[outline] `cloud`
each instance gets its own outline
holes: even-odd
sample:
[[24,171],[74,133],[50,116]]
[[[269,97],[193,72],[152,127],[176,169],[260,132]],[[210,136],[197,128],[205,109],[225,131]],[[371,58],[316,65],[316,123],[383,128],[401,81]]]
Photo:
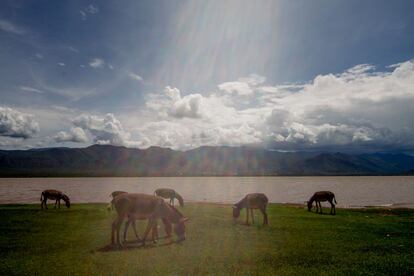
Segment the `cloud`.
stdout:
[[39,59],[43,59],[44,57],[42,54],[38,53],[37,54],[36,52],[35,57]]
[[75,53],[79,53],[79,49],[76,48],[72,46],[69,46],[68,49],[69,50]]
[[240,78],[236,81],[230,82],[226,82],[219,85],[218,86],[219,89],[227,93],[234,93],[238,95],[250,95],[254,92],[254,87],[265,82],[266,78],[262,76],[256,74],[252,74],[247,77],[244,77]]
[[89,141],[89,139],[83,129],[79,127],[75,127],[70,129],[70,131],[61,131],[56,134],[53,138],[54,141],[59,143],[64,142],[66,142],[85,143]]
[[4,20],[0,20],[0,30],[11,33],[19,35],[24,35],[26,32],[26,30],[21,27],[17,26],[14,24],[8,21]]
[[86,7],[79,11],[80,15],[81,13],[82,20],[86,20],[88,16],[89,15],[93,15],[99,13],[99,11],[100,11],[98,6],[93,4],[90,4],[90,5]]
[[131,140],[131,134],[124,129],[120,121],[113,115],[113,114],[109,113],[104,116],[99,116],[83,114],[84,115],[79,116],[73,120],[74,126],[90,133],[93,138],[93,141],[98,144],[107,144],[123,146],[138,146],[141,144],[139,142]]
[[38,89],[32,87],[24,86],[20,86],[19,88],[24,91],[31,92],[40,93],[40,94],[44,93],[44,92]]
[[176,118],[200,118],[203,116],[202,111],[202,106],[204,98],[201,94],[192,94],[182,97],[179,89],[168,86],[164,90],[164,94],[158,95],[151,95],[150,100],[146,103],[147,107],[157,111],[165,116],[170,116]]
[[[143,78],[139,75],[135,73],[131,72],[128,75],[131,79],[141,82],[143,81]],[[113,69],[112,65],[110,65],[110,69]]]
[[59,62],[58,65],[63,67],[67,65],[66,64],[62,62]]
[[375,67],[367,64],[358,65],[338,75],[329,74],[316,76],[313,81],[306,84],[299,90],[294,93],[287,93],[277,97],[273,97],[273,110],[267,117],[265,125],[268,135],[267,139],[271,141],[278,147],[303,148],[352,147],[356,149],[383,148],[390,149],[413,147],[414,125],[410,118],[414,115],[414,111],[409,106],[414,106],[414,92],[412,88],[414,84],[414,65],[411,60],[397,65],[392,72],[380,72],[374,71]]
[[239,95],[249,95],[253,93],[253,91],[247,83],[243,82],[236,81],[234,82],[226,82],[219,85],[218,84],[219,89],[225,92],[230,93],[235,93]]
[[89,66],[95,68],[103,68],[105,64],[105,61],[102,59],[98,58],[94,58],[94,59],[90,61]]
[[414,61],[406,61],[387,68],[387,70],[379,71],[373,65],[367,64],[358,65],[338,74],[319,75],[309,82],[299,84],[294,83],[279,85],[270,85],[265,83],[265,78],[255,75],[238,79],[234,82],[226,82],[218,86],[218,91],[202,94],[195,93],[184,96],[178,88],[166,87],[163,93],[149,96],[146,103],[148,111],[155,111],[153,118],[138,128],[142,141],[148,141],[152,144],[184,149],[204,145],[226,145],[259,144],[276,149],[354,150],[358,151],[387,150],[405,150],[414,148],[414,93]]
[[11,108],[7,107],[0,107],[0,136],[3,136],[17,138],[23,138],[25,139],[33,137],[39,132],[39,124],[34,120],[32,115],[20,112]]

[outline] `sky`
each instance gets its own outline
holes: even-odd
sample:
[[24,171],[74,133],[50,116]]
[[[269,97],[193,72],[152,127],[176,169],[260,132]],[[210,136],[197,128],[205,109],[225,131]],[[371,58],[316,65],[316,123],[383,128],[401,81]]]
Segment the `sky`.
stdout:
[[172,0],[86,1],[0,0],[0,149],[24,149],[50,147],[85,147],[94,143],[143,148],[157,146],[186,150],[202,146],[255,146],[284,151],[309,150],[355,152],[414,152],[414,1],[349,0],[339,1],[305,0],[289,1],[196,1]]

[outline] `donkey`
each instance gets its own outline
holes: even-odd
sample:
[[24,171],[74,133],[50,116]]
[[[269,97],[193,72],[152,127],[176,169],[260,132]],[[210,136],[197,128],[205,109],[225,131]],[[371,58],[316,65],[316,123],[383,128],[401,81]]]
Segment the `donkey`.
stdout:
[[117,216],[112,224],[111,243],[115,245],[115,235],[116,237],[116,241],[118,245],[122,246],[119,237],[119,233],[120,227],[125,217],[132,222],[132,220],[143,219],[150,219],[143,235],[142,242],[144,245],[148,234],[156,225],[157,219],[164,219],[174,224],[174,231],[178,238],[178,242],[185,241],[185,222],[189,220],[181,214],[177,209],[167,203],[161,198],[150,195],[142,194],[124,193],[126,194],[121,194],[114,198],[114,205],[117,212]]
[[67,208],[70,208],[70,201],[69,197],[61,192],[61,191],[49,189],[50,190],[44,190],[41,194],[40,200],[41,202],[41,208],[42,210],[44,206],[47,210],[48,209],[47,204],[47,199],[55,200],[55,204],[54,208],[56,209],[56,205],[58,204],[58,208],[60,209],[60,201],[63,200],[64,200]]
[[[134,232],[137,241],[142,241],[137,232],[136,227],[136,219],[131,218],[127,218],[129,219],[125,222],[125,226],[123,239],[124,243],[126,241],[127,231],[129,227],[129,225],[132,225]],[[113,198],[107,208],[109,212],[110,211],[113,210],[115,197],[121,194],[125,194],[128,192],[122,191],[115,191],[110,194],[111,195],[109,196]],[[164,219],[162,219],[164,225],[165,231],[167,234],[167,238],[171,237],[172,228],[171,224],[168,220]],[[152,240],[155,244],[158,237],[159,239],[158,232],[158,228],[156,223],[152,229]]]
[[263,225],[268,225],[268,218],[267,214],[266,209],[268,203],[268,199],[265,194],[261,193],[254,193],[246,195],[242,200],[241,200],[233,205],[233,218],[236,219],[240,216],[240,210],[244,208],[246,208],[246,223],[248,226],[249,222],[249,212],[250,210],[251,214],[253,225],[254,223],[254,218],[253,209],[259,209],[263,215],[264,219],[263,221]]
[[174,205],[174,199],[177,198],[181,207],[184,207],[184,201],[183,199],[175,190],[167,188],[160,188],[156,190],[155,189],[154,195],[156,195],[162,197],[166,199],[170,199],[170,204],[173,205]]
[[[321,201],[323,202],[327,201],[330,203],[331,207],[330,214],[333,215],[337,214],[336,213],[335,204],[337,204],[334,193],[333,193],[329,191],[319,191],[314,193],[307,203],[308,211],[311,211],[313,203],[315,200],[316,210],[317,214],[319,209],[321,214],[322,212]],[[318,207],[319,204],[319,208]]]

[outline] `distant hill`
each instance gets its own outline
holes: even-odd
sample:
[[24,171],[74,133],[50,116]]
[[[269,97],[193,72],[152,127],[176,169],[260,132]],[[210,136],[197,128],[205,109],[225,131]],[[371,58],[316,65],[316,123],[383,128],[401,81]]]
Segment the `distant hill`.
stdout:
[[54,148],[23,150],[0,150],[0,176],[4,177],[17,176],[21,177],[38,176],[208,176],[231,176],[236,175],[245,176],[332,175],[387,175],[414,174],[414,157],[403,154],[388,154],[382,153],[353,155],[338,153],[281,152],[249,147],[202,147],[184,152],[171,150],[167,148],[153,147],[146,149],[138,149],[106,145],[94,145],[84,148]]

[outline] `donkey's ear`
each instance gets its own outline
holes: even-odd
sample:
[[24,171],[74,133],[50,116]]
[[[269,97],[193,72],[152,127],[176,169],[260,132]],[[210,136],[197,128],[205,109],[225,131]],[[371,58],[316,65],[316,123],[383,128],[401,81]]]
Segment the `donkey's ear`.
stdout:
[[182,223],[189,221],[189,218],[188,217],[185,217],[181,218],[180,222],[184,222]]

